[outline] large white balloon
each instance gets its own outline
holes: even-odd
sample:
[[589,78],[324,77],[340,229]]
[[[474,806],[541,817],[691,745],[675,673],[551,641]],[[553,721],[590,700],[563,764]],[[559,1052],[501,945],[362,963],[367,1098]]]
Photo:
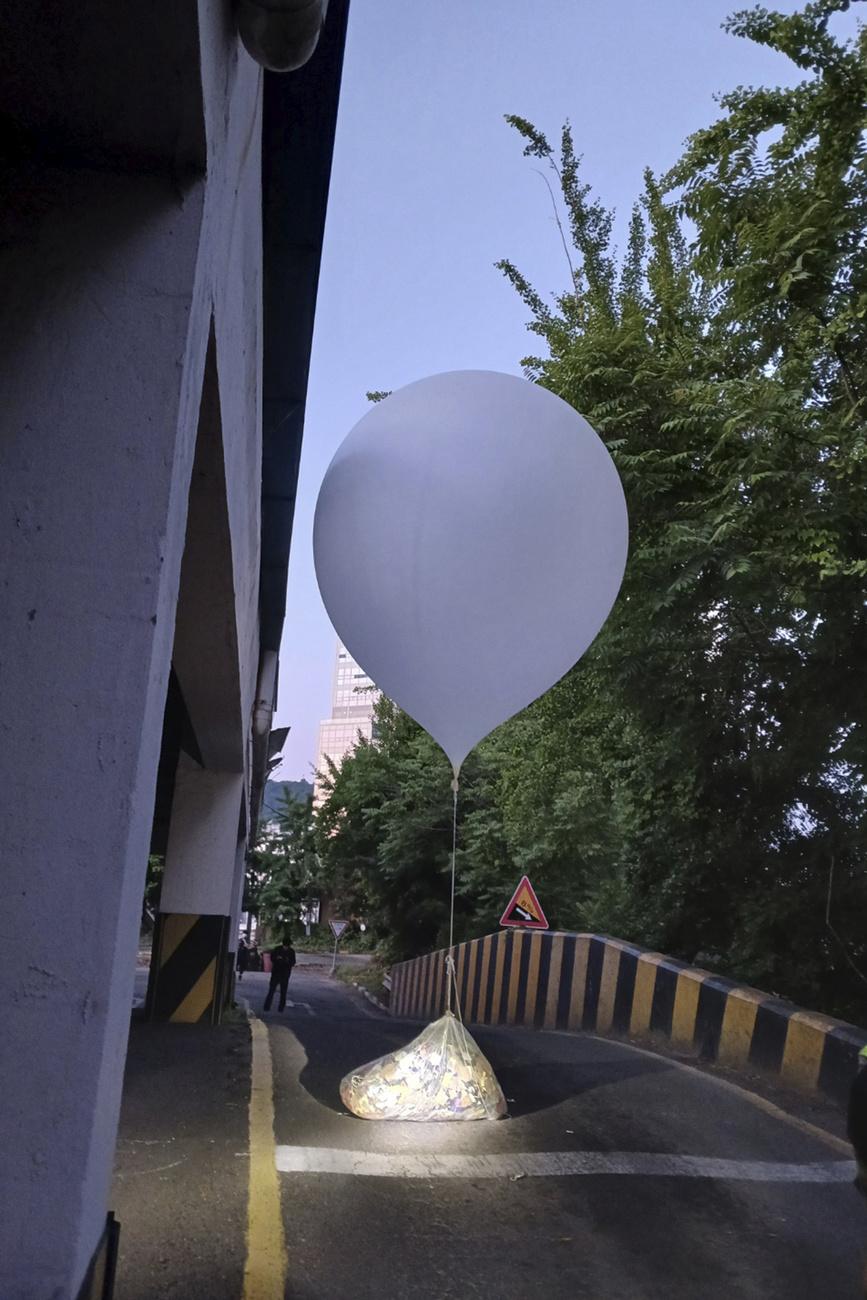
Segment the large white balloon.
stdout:
[[433,376],[403,387],[372,408],[344,439],[324,477],[316,509],[313,540],[317,577],[326,608],[343,643],[381,690],[420,723],[441,745],[457,771],[469,751],[490,731],[546,691],[580,658],[605,622],[622,580],[628,545],[627,511],[620,481],[609,454],[589,424],[572,407],[543,388],[513,376],[487,371],[458,371]]

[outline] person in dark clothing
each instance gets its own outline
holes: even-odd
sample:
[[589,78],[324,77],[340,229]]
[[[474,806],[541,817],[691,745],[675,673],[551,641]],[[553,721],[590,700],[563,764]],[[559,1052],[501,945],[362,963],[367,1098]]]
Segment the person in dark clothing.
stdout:
[[849,1096],[847,1120],[847,1135],[853,1147],[857,1165],[855,1184],[858,1190],[867,1197],[867,1046],[859,1052],[857,1073],[852,1082]]
[[271,972],[269,988],[264,1004],[265,1011],[270,1010],[274,994],[278,986],[280,991],[279,1009],[281,1013],[285,1008],[289,978],[296,961],[296,953],[290,944],[283,942],[271,951]]
[[[848,1099],[847,1134],[856,1158],[856,1176],[854,1182],[856,1188],[862,1195],[867,1196],[867,1044],[859,1051],[857,1072],[852,1082]],[[866,1265],[862,1283],[864,1296],[867,1297],[867,1267]]]
[[250,950],[243,938],[240,938],[238,942],[237,958],[236,963],[238,979],[241,980],[245,971],[249,968],[250,962]]

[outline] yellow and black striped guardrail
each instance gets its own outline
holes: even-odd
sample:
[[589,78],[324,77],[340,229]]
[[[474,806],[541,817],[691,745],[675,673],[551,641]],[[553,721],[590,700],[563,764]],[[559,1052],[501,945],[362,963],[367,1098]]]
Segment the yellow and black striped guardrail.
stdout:
[[[661,1037],[677,1050],[736,1069],[757,1069],[774,1074],[787,1085],[845,1100],[867,1032],[711,973],[618,940],[594,934],[508,930],[455,946],[456,977],[462,1014],[468,1023],[618,1035],[638,1039]],[[391,1010],[395,1016],[435,1019],[445,1008],[446,949],[392,967]]]
[[218,915],[173,913],[159,913],[155,930],[146,1013],[151,1020],[191,1023],[219,1021],[225,1000],[225,982],[230,973],[227,946],[230,918]]

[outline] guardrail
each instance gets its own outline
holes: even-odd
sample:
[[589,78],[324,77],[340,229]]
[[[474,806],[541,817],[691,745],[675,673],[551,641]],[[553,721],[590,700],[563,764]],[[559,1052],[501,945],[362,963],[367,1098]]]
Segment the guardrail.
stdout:
[[[468,1023],[614,1035],[636,1039],[659,1038],[679,1051],[737,1069],[754,1069],[770,1073],[789,1086],[844,1101],[856,1069],[858,1052],[867,1044],[867,1030],[800,1008],[791,1003],[659,954],[606,936],[582,933],[507,931],[455,946],[456,977],[462,1013]],[[391,1012],[397,1016],[432,1019],[445,1011],[445,949],[392,966]]]

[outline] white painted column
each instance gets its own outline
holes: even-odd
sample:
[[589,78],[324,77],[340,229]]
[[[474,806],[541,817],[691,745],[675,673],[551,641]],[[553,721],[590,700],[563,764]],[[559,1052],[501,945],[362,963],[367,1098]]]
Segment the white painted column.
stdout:
[[76,1297],[105,1225],[128,1030],[142,893],[148,850],[210,306],[195,286],[204,183],[193,182],[181,197],[171,179],[43,169],[12,180],[9,193],[27,195],[27,211],[3,214],[6,236],[0,255],[0,740],[0,873],[3,885],[0,944],[4,1012],[0,1086],[6,1122],[0,1174],[0,1295],[9,1300]]
[[229,973],[232,916],[235,909],[239,822],[244,791],[244,774],[213,771],[200,766],[182,751],[178,762],[155,942],[152,955],[148,1000],[149,1013],[152,1019],[188,1022],[220,1020]]
[[239,820],[244,784],[243,774],[215,772],[201,767],[182,751],[177,770],[159,911],[167,913],[230,915],[235,901],[234,890]]

